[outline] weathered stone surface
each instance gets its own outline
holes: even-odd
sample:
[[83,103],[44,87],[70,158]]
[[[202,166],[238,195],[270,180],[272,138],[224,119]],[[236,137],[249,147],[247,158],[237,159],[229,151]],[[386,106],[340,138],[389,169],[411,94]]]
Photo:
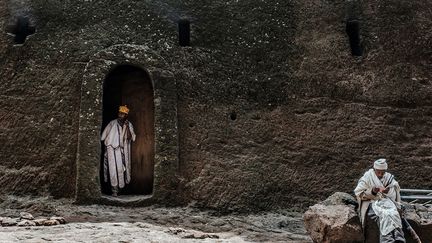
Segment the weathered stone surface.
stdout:
[[44,226],[48,226],[59,225],[60,223],[59,221],[52,219],[47,219],[49,220],[45,220],[43,223]]
[[21,227],[32,226],[36,226],[36,223],[34,221],[28,220],[23,220],[19,222],[18,221],[17,226]]
[[19,219],[18,218],[14,218],[4,217],[1,222],[1,225],[4,227],[10,226],[14,226],[18,224],[17,223],[19,222]]
[[[405,217],[409,223],[413,228],[416,232],[422,241],[423,242],[432,242],[432,212],[428,212],[430,206],[425,206],[421,204],[413,204],[415,205],[404,204],[405,208]],[[408,243],[415,243],[415,242],[407,231],[404,231]]]
[[55,217],[50,217],[49,221],[50,220],[55,220],[59,222],[61,224],[65,224],[66,222],[65,218],[64,217],[60,217],[54,216]]
[[219,239],[219,236],[215,234],[210,234],[202,232],[186,230],[181,228],[170,228],[165,232],[167,232],[171,234],[178,235],[183,239],[204,239],[208,238],[213,239]]
[[[144,47],[161,58],[134,57],[133,53],[121,61],[148,68],[140,59],[152,60],[155,67],[172,73],[176,81],[173,97],[178,98],[178,117],[161,118],[162,123],[171,125],[178,120],[178,138],[165,137],[167,141],[178,141],[180,149],[174,158],[164,156],[164,148],[173,148],[170,144],[160,148],[160,161],[179,161],[178,166],[173,163],[161,163],[161,168],[176,168],[167,175],[159,174],[161,184],[170,189],[160,192],[165,203],[186,203],[195,201],[198,206],[223,210],[262,210],[284,207],[312,205],[334,191],[351,191],[362,172],[377,157],[388,156],[392,163],[392,171],[406,187],[431,188],[430,147],[432,119],[431,55],[428,51],[431,43],[430,16],[431,1],[417,0],[408,1],[390,0],[381,5],[371,0],[362,1],[359,7],[360,33],[364,46],[364,57],[351,57],[345,29],[347,1],[284,1],[280,0],[254,1],[210,1],[204,5],[199,1],[143,1],[115,2],[98,0],[88,1],[65,1],[60,4],[52,0],[0,1],[0,26],[3,31],[25,8],[38,30],[21,46],[13,46],[13,37],[0,34],[0,151],[1,156],[0,177],[2,193],[74,196],[76,186],[91,182],[92,188],[83,188],[83,195],[93,195],[98,191],[98,174],[99,124],[95,118],[84,128],[79,129],[80,93],[86,68],[95,54],[119,44],[130,44]],[[176,20],[181,14],[193,19],[192,47],[179,48],[176,37]],[[80,166],[88,166],[88,182],[76,177],[78,132],[92,142],[83,154],[88,160]],[[90,92],[92,111],[87,113],[100,116],[100,101]],[[415,177],[405,171],[416,171]],[[103,80],[93,80],[102,86]],[[29,6],[19,6],[30,1]],[[81,202],[89,202],[85,196]]]
[[[29,230],[33,231],[61,231],[75,227],[71,225],[83,226],[82,223],[95,222],[92,227],[101,228],[100,222],[112,222],[111,225],[117,225],[123,222],[134,222],[131,226],[139,228],[143,231],[148,230],[152,225],[163,225],[166,232],[172,235],[189,232],[197,231],[209,234],[218,234],[222,239],[234,234],[250,242],[312,242],[305,229],[301,213],[288,210],[278,210],[278,212],[266,212],[243,214],[222,214],[213,210],[201,210],[194,207],[161,207],[157,205],[139,208],[102,205],[76,205],[72,199],[53,200],[49,198],[32,197],[36,204],[49,204],[53,210],[50,214],[43,210],[47,207],[37,207],[40,211],[31,211],[36,216],[49,214],[62,215],[69,223],[52,227],[37,227]],[[5,201],[0,204],[0,215],[12,215],[19,214],[23,209],[20,203],[28,203],[27,197],[7,196]],[[6,207],[10,203],[19,207],[19,209]],[[65,236],[64,241],[71,240],[70,236]],[[97,242],[96,238],[88,238],[87,242],[93,240]],[[216,242],[217,240],[208,239],[203,241]],[[100,241],[105,242],[110,241],[101,239]],[[119,231],[125,229],[120,226]],[[189,240],[193,242],[198,240]]]
[[305,225],[307,230],[314,242],[321,243],[352,242],[359,243],[364,241],[362,230],[357,213],[355,212],[353,207],[344,205],[331,205],[327,206],[320,204],[318,204],[311,207],[305,212],[304,217]]
[[330,196],[325,200],[320,203],[326,206],[331,205],[350,205],[357,206],[358,203],[357,202],[355,198],[351,195],[347,193],[341,192],[336,192]]
[[427,212],[428,210],[429,209],[425,206],[421,204],[416,204],[415,206],[415,210],[418,212]]
[[[211,234],[219,238],[214,237],[206,240],[188,239],[183,238],[179,235],[171,234],[164,230],[168,227],[148,224],[145,228],[140,227],[133,223],[127,222],[116,223],[108,222],[95,223],[93,222],[83,222],[81,223],[73,223],[64,225],[60,225],[56,227],[38,227],[37,229],[17,228],[12,228],[0,227],[0,236],[1,242],[54,242],[59,243],[82,242],[171,242],[194,243],[198,242],[221,243],[246,243],[251,241],[235,234],[217,233]],[[188,233],[195,232],[194,233],[199,231],[193,231],[187,230]],[[206,235],[203,231],[198,233]]]
[[186,239],[204,239],[208,238],[213,239],[219,239],[219,236],[214,234],[210,234],[199,232],[201,233],[191,233],[182,235],[181,238]]
[[20,219],[22,219],[33,220],[34,218],[32,214],[25,212],[21,212],[20,215]]
[[33,221],[36,225],[37,226],[43,226],[45,221],[47,221],[47,219],[45,218],[42,218],[38,219],[34,219]]

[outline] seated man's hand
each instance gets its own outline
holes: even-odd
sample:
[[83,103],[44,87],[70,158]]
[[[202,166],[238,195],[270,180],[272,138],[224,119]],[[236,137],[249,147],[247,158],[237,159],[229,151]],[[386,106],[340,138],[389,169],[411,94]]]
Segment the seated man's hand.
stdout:
[[388,193],[390,189],[388,186],[388,188],[380,187],[374,187],[372,188],[372,192],[375,196],[378,192],[384,193]]
[[380,190],[380,188],[378,187],[374,187],[372,188],[372,192],[375,196]]

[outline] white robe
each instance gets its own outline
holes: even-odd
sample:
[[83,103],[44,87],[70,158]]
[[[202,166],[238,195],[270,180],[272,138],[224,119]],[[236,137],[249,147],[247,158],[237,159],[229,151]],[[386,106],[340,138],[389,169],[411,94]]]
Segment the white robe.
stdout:
[[[104,143],[106,147],[104,158],[104,181],[108,183],[108,176],[110,179],[110,183],[112,187],[117,187],[122,188],[131,181],[131,140],[127,139],[126,125],[121,126],[117,119],[113,120],[107,125],[102,134],[101,139]],[[133,128],[132,124],[127,121],[131,135],[132,141],[135,141],[136,135]]]
[[[397,206],[396,204],[400,202],[400,188],[398,183],[391,174],[386,172],[381,180],[376,175],[373,169],[369,169],[359,181],[357,186],[354,191],[355,194],[359,203],[360,219],[364,226],[366,214],[369,206],[372,202],[372,207],[376,215],[378,216],[380,224],[380,231],[382,235],[385,235],[397,228],[402,228],[401,219],[397,210]],[[384,187],[387,186],[391,188],[388,193],[384,195],[379,192],[375,195],[372,194],[372,187]]]

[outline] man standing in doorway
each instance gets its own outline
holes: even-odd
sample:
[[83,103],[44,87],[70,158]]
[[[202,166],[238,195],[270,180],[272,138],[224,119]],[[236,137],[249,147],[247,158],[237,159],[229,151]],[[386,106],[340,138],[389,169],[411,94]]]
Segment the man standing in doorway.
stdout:
[[378,159],[373,163],[373,168],[368,170],[360,179],[357,186],[354,191],[355,194],[359,203],[359,211],[360,219],[364,228],[366,220],[366,216],[377,222],[380,233],[380,242],[383,243],[395,243],[393,242],[405,243],[405,239],[403,234],[401,218],[398,209],[400,209],[400,187],[393,175],[387,172],[388,165],[386,159]]
[[119,107],[118,118],[110,122],[103,131],[101,138],[105,145],[104,164],[104,181],[108,183],[108,177],[111,187],[113,196],[117,196],[120,189],[130,182],[131,178],[131,141],[135,141],[136,136],[132,124],[127,119],[129,111],[128,107],[125,105]]

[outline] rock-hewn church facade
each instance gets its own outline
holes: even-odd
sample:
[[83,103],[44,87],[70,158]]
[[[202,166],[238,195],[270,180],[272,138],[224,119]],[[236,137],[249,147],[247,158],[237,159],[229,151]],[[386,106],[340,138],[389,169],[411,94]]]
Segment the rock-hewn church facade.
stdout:
[[[35,195],[51,195],[55,197],[74,197],[80,202],[117,203],[105,195],[100,177],[101,153],[100,133],[106,123],[115,116],[117,104],[128,103],[139,140],[135,145],[133,184],[125,193],[143,195],[129,204],[144,205],[161,202],[175,204],[194,203],[199,206],[224,210],[266,210],[280,207],[307,206],[337,191],[351,192],[359,178],[375,159],[385,156],[390,162],[390,169],[404,187],[431,187],[432,145],[432,59],[431,2],[418,0],[359,1],[325,0],[292,1],[280,0],[248,1],[138,1],[6,0],[0,2],[0,85],[0,181],[2,194]],[[183,29],[191,42],[179,45],[179,20],[190,24],[190,31]]]

